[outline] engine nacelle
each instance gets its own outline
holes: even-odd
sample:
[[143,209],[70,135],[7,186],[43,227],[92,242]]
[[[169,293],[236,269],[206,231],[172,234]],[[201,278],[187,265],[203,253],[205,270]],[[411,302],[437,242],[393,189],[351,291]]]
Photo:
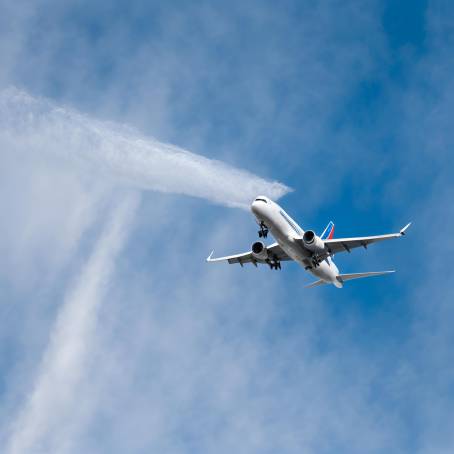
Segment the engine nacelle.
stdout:
[[317,253],[321,253],[325,251],[325,247],[324,242],[321,238],[316,235],[314,231],[309,230],[304,233],[303,238],[303,242],[305,247],[312,252]]
[[269,258],[267,249],[264,243],[259,241],[256,242],[252,244],[252,253],[253,257],[259,260],[266,260]]

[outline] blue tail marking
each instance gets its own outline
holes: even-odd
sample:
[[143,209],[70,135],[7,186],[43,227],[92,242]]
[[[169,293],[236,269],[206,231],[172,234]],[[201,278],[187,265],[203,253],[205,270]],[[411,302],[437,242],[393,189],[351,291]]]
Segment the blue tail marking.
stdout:
[[330,221],[324,230],[320,237],[322,240],[331,239],[333,238],[334,232],[334,223],[331,221]]

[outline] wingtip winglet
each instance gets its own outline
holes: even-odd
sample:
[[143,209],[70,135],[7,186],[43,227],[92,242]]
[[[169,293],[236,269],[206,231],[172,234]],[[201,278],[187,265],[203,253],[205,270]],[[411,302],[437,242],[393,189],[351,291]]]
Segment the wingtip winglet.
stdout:
[[214,249],[206,259],[207,263],[208,262],[212,261],[212,257],[214,253]]
[[412,223],[410,221],[406,226],[401,229],[400,232],[401,235],[405,235],[406,230],[410,227]]

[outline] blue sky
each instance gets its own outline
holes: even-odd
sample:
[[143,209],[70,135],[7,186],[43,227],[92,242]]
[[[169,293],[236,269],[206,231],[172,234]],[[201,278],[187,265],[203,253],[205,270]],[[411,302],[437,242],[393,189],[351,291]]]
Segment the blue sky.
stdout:
[[[0,201],[3,211],[0,223],[0,312],[0,440],[9,452],[230,452],[354,452],[451,452],[454,397],[452,277],[453,167],[453,6],[443,1],[316,1],[252,2],[39,1],[29,5],[3,0],[0,22]],[[321,232],[329,220],[336,222],[336,236],[386,233],[414,221],[406,239],[335,258],[342,272],[397,269],[394,276],[353,282],[340,291],[328,286],[306,291],[310,278],[295,264],[286,264],[280,273],[249,267],[208,266],[203,259],[214,247],[219,255],[248,249],[256,237],[256,226],[249,212],[225,206],[242,200],[256,187],[270,188],[268,181],[278,181],[294,189],[279,201],[303,227]],[[175,170],[155,151],[148,136],[218,161],[198,161],[197,178],[173,147],[168,148]],[[103,163],[97,143],[112,160]],[[120,168],[126,161],[131,172],[126,179]],[[148,156],[141,167],[135,157]]]

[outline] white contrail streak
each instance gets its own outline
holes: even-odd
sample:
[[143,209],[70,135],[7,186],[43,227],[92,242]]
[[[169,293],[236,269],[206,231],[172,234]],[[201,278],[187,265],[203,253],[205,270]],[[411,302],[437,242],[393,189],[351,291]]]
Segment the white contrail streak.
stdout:
[[[50,102],[15,89],[0,92],[0,148],[24,154],[33,153],[42,155],[51,153],[58,158],[68,159],[92,171],[98,171],[108,177],[137,188],[190,195],[231,206],[246,207],[256,195],[262,193],[276,199],[290,190],[280,183],[267,181],[250,173],[155,140],[142,137],[137,132],[118,125],[97,121],[70,109],[58,107]],[[77,404],[77,397],[90,357],[90,348],[97,321],[97,314],[114,272],[114,263],[125,242],[139,196],[129,194],[116,201],[116,208],[88,261],[66,296],[33,385],[33,389],[13,424],[8,450],[12,454],[35,452],[60,452],[71,448],[66,445],[72,439],[61,432],[69,427],[68,419]]]
[[32,149],[35,153],[52,152],[61,157],[72,159],[125,183],[144,189],[183,194],[204,198],[214,202],[232,206],[246,207],[257,194],[264,194],[276,199],[288,192],[289,188],[280,183],[268,181],[248,172],[153,139],[141,136],[138,132],[120,125],[98,121],[73,110],[56,106],[49,101],[33,97],[22,91],[11,88],[0,93],[0,137],[5,146],[19,147],[27,150]]
[[68,443],[61,431],[63,422],[77,409],[77,389],[86,369],[86,364],[89,358],[90,346],[96,326],[98,310],[109,285],[114,269],[114,262],[125,243],[130,227],[130,223],[137,206],[139,198],[138,194],[127,194],[120,198],[112,216],[80,275],[66,295],[64,304],[59,313],[31,395],[14,423],[8,451],[11,454],[18,454],[34,452],[61,452],[62,445],[57,448],[58,443]]

